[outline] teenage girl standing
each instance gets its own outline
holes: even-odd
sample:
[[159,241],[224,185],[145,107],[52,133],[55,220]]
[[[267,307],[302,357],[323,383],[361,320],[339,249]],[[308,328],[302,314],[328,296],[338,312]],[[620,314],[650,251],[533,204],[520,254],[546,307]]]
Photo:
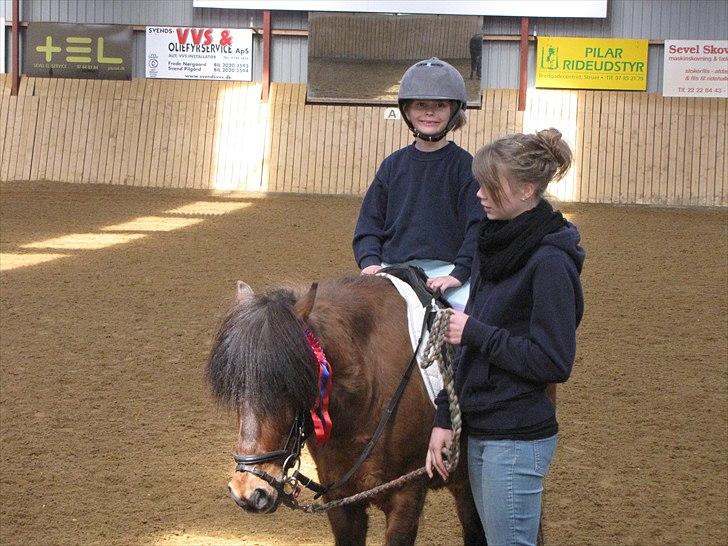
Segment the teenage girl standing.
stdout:
[[[470,483],[489,546],[536,544],[544,481],[556,447],[558,426],[553,402],[546,392],[548,384],[567,381],[576,355],[575,333],[584,312],[580,274],[585,255],[580,245],[580,232],[542,197],[549,183],[562,177],[570,166],[571,151],[557,130],[551,129],[529,135],[517,134],[502,138],[476,152],[472,169],[480,185],[477,195],[487,216],[481,223],[471,282],[473,286],[465,313],[452,312],[445,340],[462,348],[456,363],[455,380],[467,442]],[[451,434],[446,393],[438,395],[438,409],[425,464],[431,477],[433,468],[446,479],[448,474],[442,458],[442,448],[450,444]]]

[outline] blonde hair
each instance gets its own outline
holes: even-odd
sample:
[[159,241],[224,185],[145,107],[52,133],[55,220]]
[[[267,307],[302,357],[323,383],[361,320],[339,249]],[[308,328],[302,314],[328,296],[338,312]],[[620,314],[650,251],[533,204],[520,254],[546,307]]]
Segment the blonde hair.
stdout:
[[569,146],[562,138],[562,134],[554,127],[531,134],[518,133],[502,137],[483,147],[475,154],[472,165],[473,174],[478,181],[493,197],[494,202],[500,206],[503,198],[502,183],[514,183],[518,184],[531,183],[537,185],[537,193],[539,197],[543,196],[549,183],[563,178],[571,165],[572,153]]

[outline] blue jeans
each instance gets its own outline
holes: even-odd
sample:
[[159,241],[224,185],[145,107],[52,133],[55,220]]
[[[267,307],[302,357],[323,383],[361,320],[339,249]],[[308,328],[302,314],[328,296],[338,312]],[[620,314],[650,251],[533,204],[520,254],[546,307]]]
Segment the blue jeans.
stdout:
[[557,435],[545,439],[521,441],[515,440],[489,440],[468,437],[468,467],[471,487],[478,512],[484,527],[488,546],[536,545],[540,517],[544,478],[548,471],[557,443]]

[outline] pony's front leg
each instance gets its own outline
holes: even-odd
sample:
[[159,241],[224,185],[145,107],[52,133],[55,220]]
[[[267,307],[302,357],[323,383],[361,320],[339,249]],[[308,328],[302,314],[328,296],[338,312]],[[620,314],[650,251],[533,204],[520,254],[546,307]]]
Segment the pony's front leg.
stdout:
[[393,492],[381,507],[386,516],[386,529],[385,542],[386,546],[412,546],[415,542],[421,513],[424,505],[427,489],[421,485],[415,485]]
[[366,512],[366,506],[362,504],[349,505],[349,506],[334,508],[328,511],[327,513],[334,536],[336,546],[365,546],[368,527],[368,516]]

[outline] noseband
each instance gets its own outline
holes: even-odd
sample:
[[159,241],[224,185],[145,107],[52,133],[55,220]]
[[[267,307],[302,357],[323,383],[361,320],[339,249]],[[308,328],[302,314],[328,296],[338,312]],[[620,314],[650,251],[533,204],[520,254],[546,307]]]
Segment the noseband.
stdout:
[[[277,497],[273,506],[268,512],[274,512],[281,502],[289,507],[295,507],[297,498],[301,489],[299,483],[316,491],[315,486],[321,486],[300,473],[300,455],[304,442],[311,433],[311,426],[307,417],[307,412],[300,410],[296,416],[283,449],[260,454],[242,455],[234,455],[236,466],[236,472],[249,472],[272,486],[277,492]],[[283,459],[282,474],[282,479],[278,479],[254,465],[270,462]]]

